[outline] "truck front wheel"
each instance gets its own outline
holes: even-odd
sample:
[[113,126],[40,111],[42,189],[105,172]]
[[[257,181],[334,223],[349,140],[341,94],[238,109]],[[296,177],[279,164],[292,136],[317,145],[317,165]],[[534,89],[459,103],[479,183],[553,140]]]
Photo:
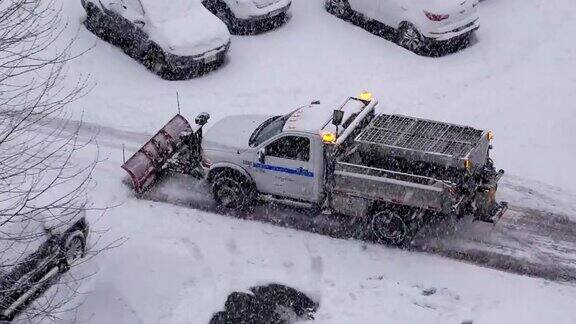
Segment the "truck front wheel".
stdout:
[[216,177],[213,183],[212,190],[215,201],[220,205],[226,208],[235,209],[243,209],[249,206],[253,199],[253,190],[251,185],[245,177],[240,175],[235,175],[234,173],[224,172]]
[[371,226],[375,238],[381,243],[392,244],[397,245],[402,244],[407,237],[409,230],[407,225],[399,213],[392,210],[384,210],[375,214],[372,219]]

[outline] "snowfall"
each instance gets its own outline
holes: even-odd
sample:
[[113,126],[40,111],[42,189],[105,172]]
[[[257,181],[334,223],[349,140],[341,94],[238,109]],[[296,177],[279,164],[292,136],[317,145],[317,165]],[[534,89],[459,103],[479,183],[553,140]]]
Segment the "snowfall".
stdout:
[[[313,323],[576,323],[576,286],[574,282],[518,274],[503,268],[450,258],[447,254],[408,250],[329,237],[251,220],[242,220],[206,209],[135,198],[123,181],[122,148],[130,155],[178,111],[176,97],[178,91],[182,115],[191,119],[204,110],[212,115],[211,123],[231,114],[257,113],[280,114],[317,99],[336,107],[344,98],[368,89],[380,100],[379,111],[465,124],[495,132],[493,156],[498,168],[507,170],[500,189],[500,199],[509,201],[512,209],[496,227],[473,224],[450,237],[452,243],[476,244],[501,238],[516,228],[511,218],[523,220],[523,209],[538,212],[544,225],[547,217],[562,217],[570,227],[576,223],[576,176],[572,169],[576,158],[576,45],[576,2],[572,0],[485,0],[480,3],[481,26],[470,48],[441,58],[420,57],[325,12],[322,0],[294,0],[289,21],[277,30],[254,36],[233,36],[227,62],[222,68],[197,79],[175,82],[162,80],[119,50],[91,34],[80,25],[84,15],[79,1],[61,1],[68,20],[66,36],[78,35],[77,48],[91,48],[87,53],[69,64],[68,81],[71,85],[78,77],[89,76],[94,86],[91,92],[70,108],[75,118],[84,120],[86,137],[97,133],[99,157],[103,160],[95,171],[91,197],[95,206],[114,206],[105,213],[91,212],[92,240],[96,245],[123,239],[122,245],[99,254],[71,271],[70,276],[87,276],[80,286],[76,310],[60,315],[63,324],[76,319],[89,323],[207,323],[215,311],[221,310],[227,295],[261,283],[276,282],[296,287],[321,303]],[[543,244],[514,249],[504,243],[503,251],[516,258],[562,265],[576,271],[576,236],[560,238],[542,231],[537,238],[562,256],[557,263]],[[78,163],[91,161],[96,151],[95,145],[78,157]],[[435,294],[422,293],[434,287]],[[478,237],[465,242],[467,235]],[[526,234],[525,241],[536,241]]]

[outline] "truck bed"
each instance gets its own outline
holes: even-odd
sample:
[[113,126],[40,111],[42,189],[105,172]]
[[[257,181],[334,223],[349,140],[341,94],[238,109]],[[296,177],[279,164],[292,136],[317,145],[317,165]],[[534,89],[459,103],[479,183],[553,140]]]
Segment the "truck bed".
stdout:
[[371,201],[378,201],[435,211],[448,212],[455,201],[452,195],[454,184],[437,179],[362,165],[338,161],[335,166],[332,205],[335,209],[345,214],[353,216],[362,216],[369,213],[369,205]]
[[360,145],[359,150],[381,157],[395,157],[405,159],[409,161],[430,163],[441,166],[463,169],[465,160],[469,160],[474,168],[481,168],[487,162],[489,142],[486,131],[478,130],[470,127],[398,115],[381,114],[375,117],[367,127],[356,137],[355,142]]
[[[371,121],[337,157],[334,172],[332,206],[345,214],[356,216],[365,215],[369,212],[370,202],[377,201],[437,212],[449,213],[461,198],[457,193],[458,186],[467,181],[469,173],[482,169],[488,160],[489,140],[486,132],[469,127],[397,115],[382,114],[374,117]],[[470,172],[467,169],[465,161],[469,162]]]

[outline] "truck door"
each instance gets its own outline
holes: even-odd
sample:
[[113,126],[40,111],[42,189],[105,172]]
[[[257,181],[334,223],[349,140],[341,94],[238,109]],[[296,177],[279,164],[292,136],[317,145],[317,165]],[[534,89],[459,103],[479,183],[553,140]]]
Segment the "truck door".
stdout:
[[313,159],[311,153],[311,141],[309,137],[303,136],[286,135],[278,138],[266,144],[260,151],[263,155],[262,159],[257,157],[253,165],[255,170],[254,175],[257,186],[260,192],[309,201],[313,199],[315,178]]

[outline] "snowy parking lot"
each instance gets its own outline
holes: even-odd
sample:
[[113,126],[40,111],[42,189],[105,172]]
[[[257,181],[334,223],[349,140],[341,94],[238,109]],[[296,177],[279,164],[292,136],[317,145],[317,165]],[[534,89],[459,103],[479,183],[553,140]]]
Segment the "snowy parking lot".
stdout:
[[[116,238],[128,238],[123,245],[89,260],[72,275],[88,277],[80,288],[81,294],[75,302],[82,303],[76,312],[67,313],[65,319],[78,318],[95,323],[207,323],[212,314],[222,309],[227,295],[233,291],[247,291],[251,286],[273,282],[289,285],[303,291],[321,303],[314,323],[370,323],[380,321],[396,323],[446,322],[501,323],[515,321],[538,323],[552,318],[559,323],[572,323],[574,319],[574,228],[573,217],[569,219],[571,196],[541,184],[514,179],[505,182],[503,197],[511,202],[511,210],[496,226],[462,221],[454,228],[427,226],[406,250],[347,239],[346,234],[323,232],[322,226],[330,224],[318,219],[311,223],[308,215],[283,207],[258,207],[249,215],[228,212],[216,207],[204,185],[186,177],[169,178],[139,201],[126,184],[126,176],[120,168],[122,150],[114,142],[119,139],[131,144],[126,149],[137,149],[136,142],[145,140],[147,135],[99,127],[100,152],[108,152],[111,158],[101,164],[95,175],[98,184],[92,195],[97,205],[120,205],[93,219],[93,238],[100,246]],[[93,125],[86,124],[86,137],[92,136]],[[318,232],[337,237],[308,233],[313,225]],[[290,229],[276,226],[286,223]]]
[[[576,257],[576,177],[571,166],[576,156],[576,108],[576,48],[571,36],[576,32],[576,2],[569,0],[487,0],[480,3],[481,26],[469,49],[440,58],[424,58],[326,13],[321,0],[294,0],[289,21],[277,30],[256,36],[233,36],[228,59],[222,68],[197,79],[173,82],[162,80],[119,50],[95,37],[80,25],[84,14],[79,1],[63,1],[64,14],[68,15],[68,36],[78,34],[77,48],[94,48],[69,64],[68,82],[75,82],[75,76],[90,76],[95,88],[72,108],[77,119],[82,114],[86,124],[84,137],[99,133],[99,155],[105,158],[95,171],[91,196],[97,206],[116,206],[103,215],[92,215],[93,239],[102,236],[104,241],[127,237],[126,243],[84,263],[76,275],[96,273],[82,283],[76,311],[63,314],[62,322],[78,319],[92,323],[208,323],[213,313],[221,309],[228,293],[275,281],[297,288],[321,303],[313,323],[559,323],[576,323],[576,290],[574,285]],[[363,90],[370,90],[380,101],[381,111],[464,124],[495,131],[493,158],[507,172],[500,187],[500,199],[510,201],[511,209],[496,227],[465,223],[448,233],[429,229],[416,239],[414,249],[402,249],[337,238],[261,223],[293,212],[282,209],[260,209],[268,219],[240,220],[213,209],[211,199],[196,195],[199,189],[184,181],[166,185],[167,193],[176,185],[183,196],[164,200],[162,192],[151,200],[137,200],[123,181],[122,146],[130,155],[178,111],[176,97],[178,91],[182,114],[191,119],[204,110],[212,115],[211,123],[231,114],[250,113],[281,114],[316,99],[331,105]],[[89,161],[94,146],[82,157]]]

